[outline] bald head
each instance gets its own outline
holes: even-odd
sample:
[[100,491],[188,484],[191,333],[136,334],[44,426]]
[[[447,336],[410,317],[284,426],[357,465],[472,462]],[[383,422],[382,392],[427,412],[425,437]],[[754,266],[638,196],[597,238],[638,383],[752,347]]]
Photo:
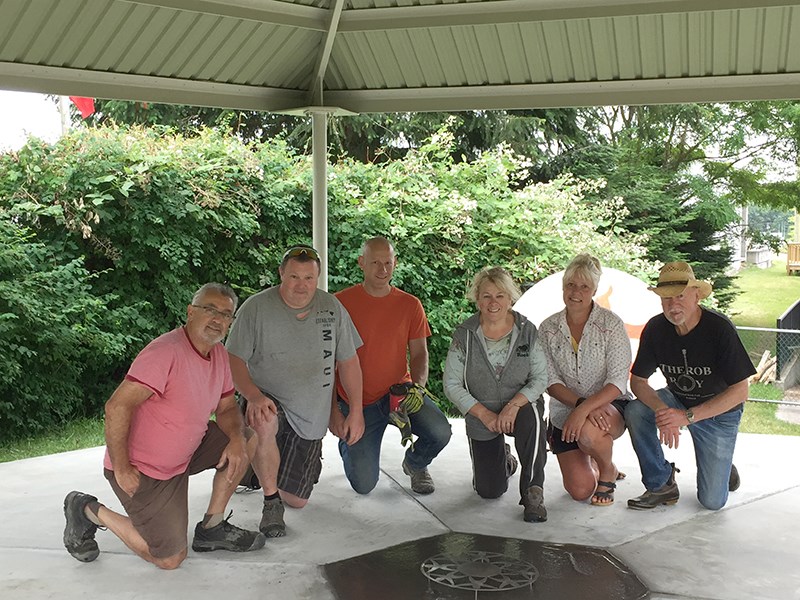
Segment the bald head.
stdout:
[[359,266],[364,274],[363,288],[371,295],[379,297],[389,294],[391,290],[391,279],[396,263],[396,259],[393,246],[385,237],[378,236],[367,240],[363,245],[358,261]]
[[382,236],[375,236],[365,241],[362,246],[360,254],[363,256],[369,251],[389,250],[394,256],[394,247],[388,239]]

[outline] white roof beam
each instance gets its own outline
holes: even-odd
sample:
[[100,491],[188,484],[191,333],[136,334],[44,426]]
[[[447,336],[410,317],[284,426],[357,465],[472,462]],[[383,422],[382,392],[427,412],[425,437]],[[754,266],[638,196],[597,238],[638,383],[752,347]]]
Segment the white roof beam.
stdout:
[[124,2],[205,14],[249,20],[264,23],[296,27],[318,31],[327,31],[329,10],[287,2],[281,2],[274,0],[120,0]]
[[800,74],[779,74],[775,75],[751,75],[597,82],[511,85],[426,89],[417,88],[353,91],[326,91],[326,102],[357,113],[490,110],[619,105],[669,104],[760,100],[793,99],[800,97]]
[[5,89],[49,94],[89,96],[96,98],[109,98],[148,102],[155,102],[247,110],[272,111],[302,105],[306,102],[307,92],[299,90],[289,90],[159,77],[124,74],[0,62],[0,88]]
[[320,105],[323,103],[323,97],[324,79],[329,63],[331,53],[335,40],[343,8],[344,0],[334,0],[333,4],[330,10],[329,22],[320,47],[312,77],[312,88],[310,91],[309,104]]
[[422,28],[472,26],[492,24],[534,22],[679,13],[690,13],[710,11],[795,6],[797,1],[785,0],[613,0],[604,3],[594,0],[498,0],[489,2],[472,2],[348,10],[343,13],[339,30],[343,32],[354,32]]

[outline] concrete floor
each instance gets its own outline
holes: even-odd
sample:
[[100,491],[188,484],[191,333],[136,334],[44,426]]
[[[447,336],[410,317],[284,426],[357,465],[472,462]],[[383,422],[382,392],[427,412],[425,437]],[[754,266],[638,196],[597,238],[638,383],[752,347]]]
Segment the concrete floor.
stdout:
[[[683,446],[667,454],[682,469],[677,479],[683,496],[677,505],[642,513],[626,509],[625,499],[641,494],[638,465],[627,436],[616,443],[616,463],[629,477],[618,485],[616,505],[603,509],[572,501],[563,490],[556,460],[549,456],[545,494],[550,520],[540,524],[523,523],[515,491],[493,502],[480,499],[472,490],[469,456],[462,420],[453,420],[453,441],[430,468],[438,489],[432,496],[419,497],[411,493],[401,469],[402,452],[397,431],[389,427],[383,447],[383,474],[377,487],[368,497],[354,494],[344,477],[334,438],[325,438],[323,475],[309,505],[301,511],[287,510],[288,536],[269,541],[263,550],[242,555],[220,552],[191,554],[179,570],[165,573],[133,556],[110,532],[97,532],[102,555],[94,563],[82,564],[70,557],[62,545],[64,495],[74,489],[93,493],[115,510],[120,507],[101,474],[102,447],[0,465],[0,510],[4,525],[0,539],[0,597],[4,599],[152,598],[171,597],[221,598],[230,593],[243,598],[250,592],[269,598],[361,600],[361,594],[336,595],[322,566],[408,542],[452,532],[477,534],[550,543],[591,545],[604,548],[625,565],[648,587],[653,600],[800,599],[800,551],[796,545],[800,534],[800,470],[795,466],[800,452],[800,438],[741,434],[735,457],[743,483],[723,510],[709,513],[696,502],[694,459],[689,435],[682,437]],[[260,493],[244,493],[232,498],[233,523],[255,529],[260,516]],[[190,489],[191,523],[202,517],[210,488],[210,473],[194,477]],[[596,599],[609,598],[603,589],[597,589]],[[500,599],[504,591],[490,596]]]

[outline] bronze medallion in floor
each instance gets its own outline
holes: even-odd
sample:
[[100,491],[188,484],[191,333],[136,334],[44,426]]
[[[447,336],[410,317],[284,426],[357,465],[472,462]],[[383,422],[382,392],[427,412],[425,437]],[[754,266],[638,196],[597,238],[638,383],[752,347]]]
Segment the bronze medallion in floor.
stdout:
[[610,600],[636,600],[649,597],[649,591],[633,572],[609,552],[600,548],[570,544],[559,544],[471,534],[451,533],[405,543],[353,558],[326,565],[325,572],[339,600],[452,600],[490,598],[497,600],[535,599],[540,600],[577,600],[587,598]]

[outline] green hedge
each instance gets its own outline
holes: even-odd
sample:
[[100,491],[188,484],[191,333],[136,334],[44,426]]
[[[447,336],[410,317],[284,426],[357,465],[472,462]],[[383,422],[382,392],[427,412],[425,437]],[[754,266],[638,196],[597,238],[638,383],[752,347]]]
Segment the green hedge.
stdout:
[[[0,436],[22,436],[78,415],[95,415],[134,357],[148,340],[181,323],[192,292],[205,281],[228,281],[243,298],[277,281],[277,265],[287,245],[311,241],[311,158],[294,154],[278,140],[253,146],[210,130],[190,139],[158,129],[99,128],[74,130],[52,146],[32,139],[21,151],[0,156],[0,329]],[[519,189],[527,168],[525,161],[502,149],[471,163],[451,161],[451,135],[445,130],[403,160],[376,165],[344,160],[329,171],[329,287],[333,292],[360,280],[356,259],[363,240],[380,233],[394,240],[399,258],[394,283],[421,298],[431,323],[431,387],[441,395],[440,374],[453,327],[473,310],[463,298],[471,276],[483,266],[498,264],[508,268],[520,282],[533,282],[562,267],[578,251],[594,252],[608,265],[643,274],[652,272],[644,257],[643,239],[608,226],[625,207],[614,203],[585,203],[583,196],[603,182],[583,182],[568,178]]]

